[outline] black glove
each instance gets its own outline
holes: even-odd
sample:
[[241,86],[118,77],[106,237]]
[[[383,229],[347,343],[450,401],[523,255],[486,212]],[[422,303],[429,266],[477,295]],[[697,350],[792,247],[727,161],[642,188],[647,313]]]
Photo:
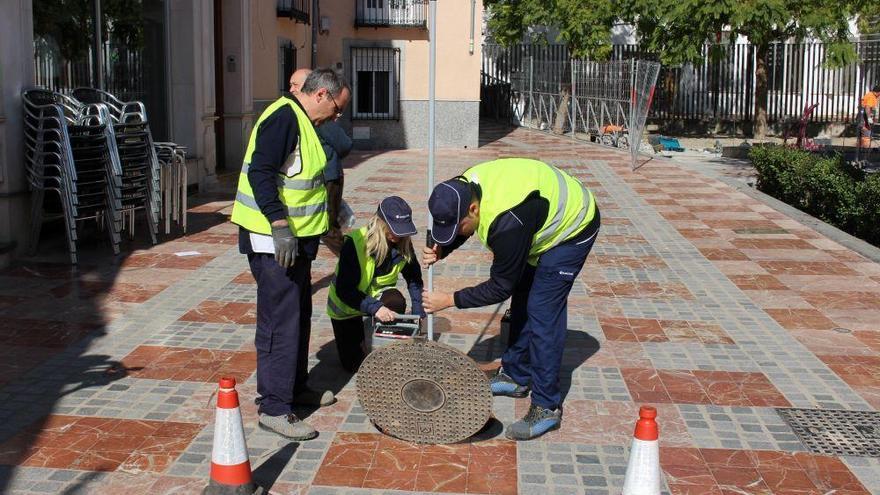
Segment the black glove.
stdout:
[[286,268],[293,266],[296,258],[298,246],[297,238],[293,234],[288,225],[272,227],[272,235],[274,243],[276,260],[281,267]]

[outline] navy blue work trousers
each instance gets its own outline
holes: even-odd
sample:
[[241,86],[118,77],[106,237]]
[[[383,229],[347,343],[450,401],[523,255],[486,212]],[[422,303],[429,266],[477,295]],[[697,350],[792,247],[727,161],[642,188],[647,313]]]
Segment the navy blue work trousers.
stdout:
[[531,384],[531,403],[553,410],[561,404],[559,377],[567,329],[567,308],[568,296],[575,280],[583,266],[596,238],[597,233],[586,239],[569,241],[554,247],[541,255],[536,267],[528,265],[512,295],[509,346],[502,358],[502,368],[514,381],[522,385]]
[[257,354],[257,386],[259,411],[270,416],[291,414],[294,394],[305,388],[307,382],[309,345],[312,311],[311,288],[311,260],[304,256],[298,256],[293,267],[285,269],[278,264],[272,254],[255,253],[248,256],[251,271],[257,283],[257,325],[255,339]]

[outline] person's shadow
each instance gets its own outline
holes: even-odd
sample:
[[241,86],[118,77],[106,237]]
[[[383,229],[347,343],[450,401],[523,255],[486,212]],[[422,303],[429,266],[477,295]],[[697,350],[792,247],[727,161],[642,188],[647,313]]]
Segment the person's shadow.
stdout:
[[[562,397],[563,401],[571,388],[573,372],[600,349],[599,341],[584,331],[568,329],[566,333],[566,338],[559,378]],[[492,362],[501,358],[508,346],[501,335],[496,335],[484,340],[478,339],[467,355],[478,362]]]
[[[344,369],[340,361],[336,347],[335,339],[323,344],[316,354],[317,363],[309,372],[309,387],[316,390],[331,390],[336,396],[356,376]],[[320,408],[312,406],[297,406],[295,413],[304,420]]]

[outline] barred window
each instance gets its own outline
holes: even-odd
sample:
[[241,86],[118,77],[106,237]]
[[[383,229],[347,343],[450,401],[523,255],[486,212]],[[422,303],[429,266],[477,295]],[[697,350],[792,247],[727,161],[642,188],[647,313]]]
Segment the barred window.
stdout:
[[296,50],[292,41],[281,38],[279,44],[279,87],[281,91],[288,91],[290,86],[289,81],[290,77],[296,68]]
[[294,20],[308,24],[310,20],[310,8],[311,0],[277,0],[276,7],[276,11],[277,17],[287,17]]
[[353,119],[399,119],[399,86],[400,64],[400,50],[396,48],[352,48],[351,53],[353,108]]

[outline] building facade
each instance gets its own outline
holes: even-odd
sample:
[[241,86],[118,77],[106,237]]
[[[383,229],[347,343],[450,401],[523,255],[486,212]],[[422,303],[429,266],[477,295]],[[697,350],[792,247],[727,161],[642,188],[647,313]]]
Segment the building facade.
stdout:
[[[427,146],[429,36],[427,0],[138,0],[138,12],[115,12],[113,2],[98,0],[79,4],[83,11],[67,16],[54,15],[62,5],[54,0],[0,0],[0,88],[0,267],[26,249],[30,196],[24,173],[20,93],[28,87],[43,86],[64,93],[80,86],[100,87],[124,99],[144,101],[156,141],[173,141],[187,147],[188,176],[191,188],[210,189],[220,174],[239,170],[245,146],[258,114],[285,89],[291,72],[299,67],[330,67],[342,73],[352,87],[353,98],[341,121],[360,149],[421,148]],[[437,3],[436,142],[438,147],[476,147],[478,142],[482,0],[445,0]],[[82,37],[63,36],[75,29]]]

